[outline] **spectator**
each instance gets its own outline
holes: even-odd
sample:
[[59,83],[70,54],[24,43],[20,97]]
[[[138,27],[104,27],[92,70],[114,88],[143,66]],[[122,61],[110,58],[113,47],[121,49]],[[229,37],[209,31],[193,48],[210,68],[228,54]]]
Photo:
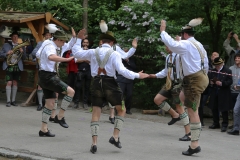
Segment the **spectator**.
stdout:
[[[19,34],[17,31],[13,31],[10,35],[12,41],[4,44],[1,51],[0,52],[0,57],[5,58],[4,62],[3,63],[3,70],[7,71],[6,72],[6,82],[7,82],[6,86],[6,90],[7,102],[6,106],[9,107],[12,105],[15,106],[17,106],[17,104],[15,100],[17,92],[18,86],[18,82],[20,79],[20,75],[22,70],[23,72],[23,60],[21,60],[26,58],[26,56],[25,47],[20,47],[18,51],[22,53],[22,57],[16,64],[10,65],[8,64],[6,59],[10,54],[14,54],[13,52],[13,48],[19,45],[18,42]],[[14,60],[14,61],[16,60],[14,56],[12,56],[11,61]],[[12,97],[12,101],[11,99]]]
[[[240,50],[240,41],[237,34],[232,32],[229,32],[226,40],[224,41],[223,46],[225,48],[226,52],[227,53],[229,57],[227,62],[226,65],[228,67],[232,66],[233,64],[234,66],[234,58],[235,54],[239,52]],[[234,38],[235,39],[237,44],[236,47],[237,48],[233,48],[230,44],[232,38]]]
[[210,84],[212,88],[212,91],[210,95],[210,98],[208,106],[212,109],[213,119],[213,124],[208,128],[213,129],[221,128],[220,127],[219,121],[220,119],[219,113],[220,111],[223,119],[222,123],[221,132],[225,132],[227,131],[228,121],[228,111],[230,107],[232,102],[231,97],[231,92],[230,87],[233,81],[232,80],[232,75],[231,77],[232,72],[231,70],[224,66],[224,62],[220,57],[216,57],[218,58],[215,58],[212,64],[215,66],[215,70],[214,68],[209,75]]
[[[232,70],[233,77],[232,75],[233,82],[231,86],[231,91],[232,101],[232,105],[230,109],[232,110],[234,108],[238,95],[240,92],[240,90],[235,87],[236,86],[239,84],[240,71],[240,53],[238,53],[234,56],[235,64],[228,69]],[[233,126],[229,126],[229,127],[231,130]]]
[[[134,84],[134,80],[128,79],[123,76],[119,74],[117,74],[117,80],[116,80],[118,83],[122,91],[124,96],[125,96],[125,100],[126,114],[130,114],[131,116],[132,112],[129,110],[131,109],[132,101],[133,88]],[[136,65],[134,59],[134,57],[131,57],[127,59],[122,59],[122,62],[127,69],[132,71],[136,71]],[[127,50],[129,49],[124,49],[125,52],[129,51]]]
[[[204,125],[203,116],[204,118],[203,114],[203,110],[206,103],[210,95],[211,91],[211,88],[208,84],[208,86],[205,90],[201,95],[199,110],[199,116],[202,126],[206,126]],[[215,58],[219,57],[219,53],[215,52],[213,52],[210,58],[209,69],[210,72],[208,72],[208,77],[211,72],[211,70],[215,67],[212,64]]]
[[[78,108],[79,103],[80,99],[81,90],[83,90],[83,107],[84,109],[88,109],[88,103],[90,91],[91,77],[90,62],[87,60],[77,59],[76,63],[78,63],[78,70],[77,77],[75,85],[75,89],[74,104],[73,108]],[[88,39],[84,39],[81,44],[83,49],[88,51],[89,43]]]
[[[68,62],[67,69],[68,79],[68,83],[67,83],[71,88],[75,88],[76,77],[78,70],[78,65],[76,64],[74,59],[72,59],[72,60]],[[72,51],[70,50],[66,52],[65,58],[73,57],[72,56]]]

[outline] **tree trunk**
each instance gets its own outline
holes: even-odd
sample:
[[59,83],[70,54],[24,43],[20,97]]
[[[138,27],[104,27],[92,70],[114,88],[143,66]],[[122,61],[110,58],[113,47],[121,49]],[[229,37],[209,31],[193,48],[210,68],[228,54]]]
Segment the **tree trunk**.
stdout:
[[[83,0],[83,6],[84,10],[83,17],[83,28],[87,29],[85,30],[87,31],[88,27],[88,10],[87,12],[88,4],[88,0]],[[89,32],[85,32],[87,33]]]

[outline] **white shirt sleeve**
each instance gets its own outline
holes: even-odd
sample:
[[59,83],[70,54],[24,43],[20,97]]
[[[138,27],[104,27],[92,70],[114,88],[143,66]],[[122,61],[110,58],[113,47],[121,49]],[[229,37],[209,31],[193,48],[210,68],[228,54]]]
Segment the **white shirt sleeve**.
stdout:
[[93,49],[83,50],[81,46],[81,41],[82,41],[81,39],[77,39],[77,40],[73,47],[72,48],[72,53],[74,57],[75,58],[79,59],[83,59],[91,61],[91,55],[95,53],[95,49]]
[[62,50],[61,57],[63,56],[63,53],[69,50],[71,50],[71,49],[74,45],[76,43],[76,39],[78,38],[72,37],[68,43],[66,43],[62,46]]
[[156,74],[155,74],[157,78],[162,78],[166,77],[168,73],[167,64],[167,60],[169,56],[167,56],[165,62],[165,68],[161,71]]
[[128,59],[129,58],[135,53],[136,49],[132,47],[128,52],[123,51],[120,47],[116,45],[116,51],[120,54],[122,59]]
[[162,31],[160,35],[161,38],[164,44],[173,52],[178,54],[182,54],[186,53],[186,49],[188,48],[186,45],[186,43],[182,43],[187,40],[175,41],[170,35],[169,36],[167,32],[163,31]]
[[122,60],[120,54],[114,54],[113,57],[114,55],[114,59],[115,63],[114,61],[115,68],[119,74],[123,75],[125,78],[132,79],[132,80],[136,78],[139,78],[139,73],[136,73],[125,68],[122,62]]

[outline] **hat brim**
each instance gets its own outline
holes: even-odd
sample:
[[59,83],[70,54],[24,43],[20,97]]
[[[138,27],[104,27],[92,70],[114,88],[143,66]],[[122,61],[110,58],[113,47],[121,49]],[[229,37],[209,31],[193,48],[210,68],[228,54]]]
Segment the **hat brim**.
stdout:
[[212,65],[219,65],[223,63],[224,63],[224,61],[220,61],[218,62],[213,62]]
[[178,33],[195,33],[197,32],[193,30],[189,30],[185,29],[186,30],[182,30]]
[[53,37],[63,41],[68,41],[70,39],[66,36],[58,36],[60,37],[57,36]]
[[108,39],[114,41],[114,43],[117,43],[116,39],[110,35],[106,34],[101,34],[99,37],[100,40],[104,39]]

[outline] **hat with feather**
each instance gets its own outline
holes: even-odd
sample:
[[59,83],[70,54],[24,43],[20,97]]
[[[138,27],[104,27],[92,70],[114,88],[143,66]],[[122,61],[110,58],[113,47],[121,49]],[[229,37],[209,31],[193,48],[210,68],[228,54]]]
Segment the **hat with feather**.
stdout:
[[53,34],[53,37],[64,41],[68,41],[69,39],[67,35],[64,31],[58,29],[55,24],[47,24],[49,25],[44,26],[48,29],[49,33]]
[[182,27],[180,33],[195,33],[196,31],[195,32],[194,27],[200,25],[202,23],[203,19],[204,18],[196,18],[194,19],[193,19],[186,25]]
[[104,39],[108,39],[114,41],[114,43],[117,43],[116,38],[115,40],[114,33],[112,31],[108,31],[108,27],[105,21],[104,20],[100,20],[102,21],[98,24],[100,24],[100,28],[102,33],[99,38],[100,40]]

